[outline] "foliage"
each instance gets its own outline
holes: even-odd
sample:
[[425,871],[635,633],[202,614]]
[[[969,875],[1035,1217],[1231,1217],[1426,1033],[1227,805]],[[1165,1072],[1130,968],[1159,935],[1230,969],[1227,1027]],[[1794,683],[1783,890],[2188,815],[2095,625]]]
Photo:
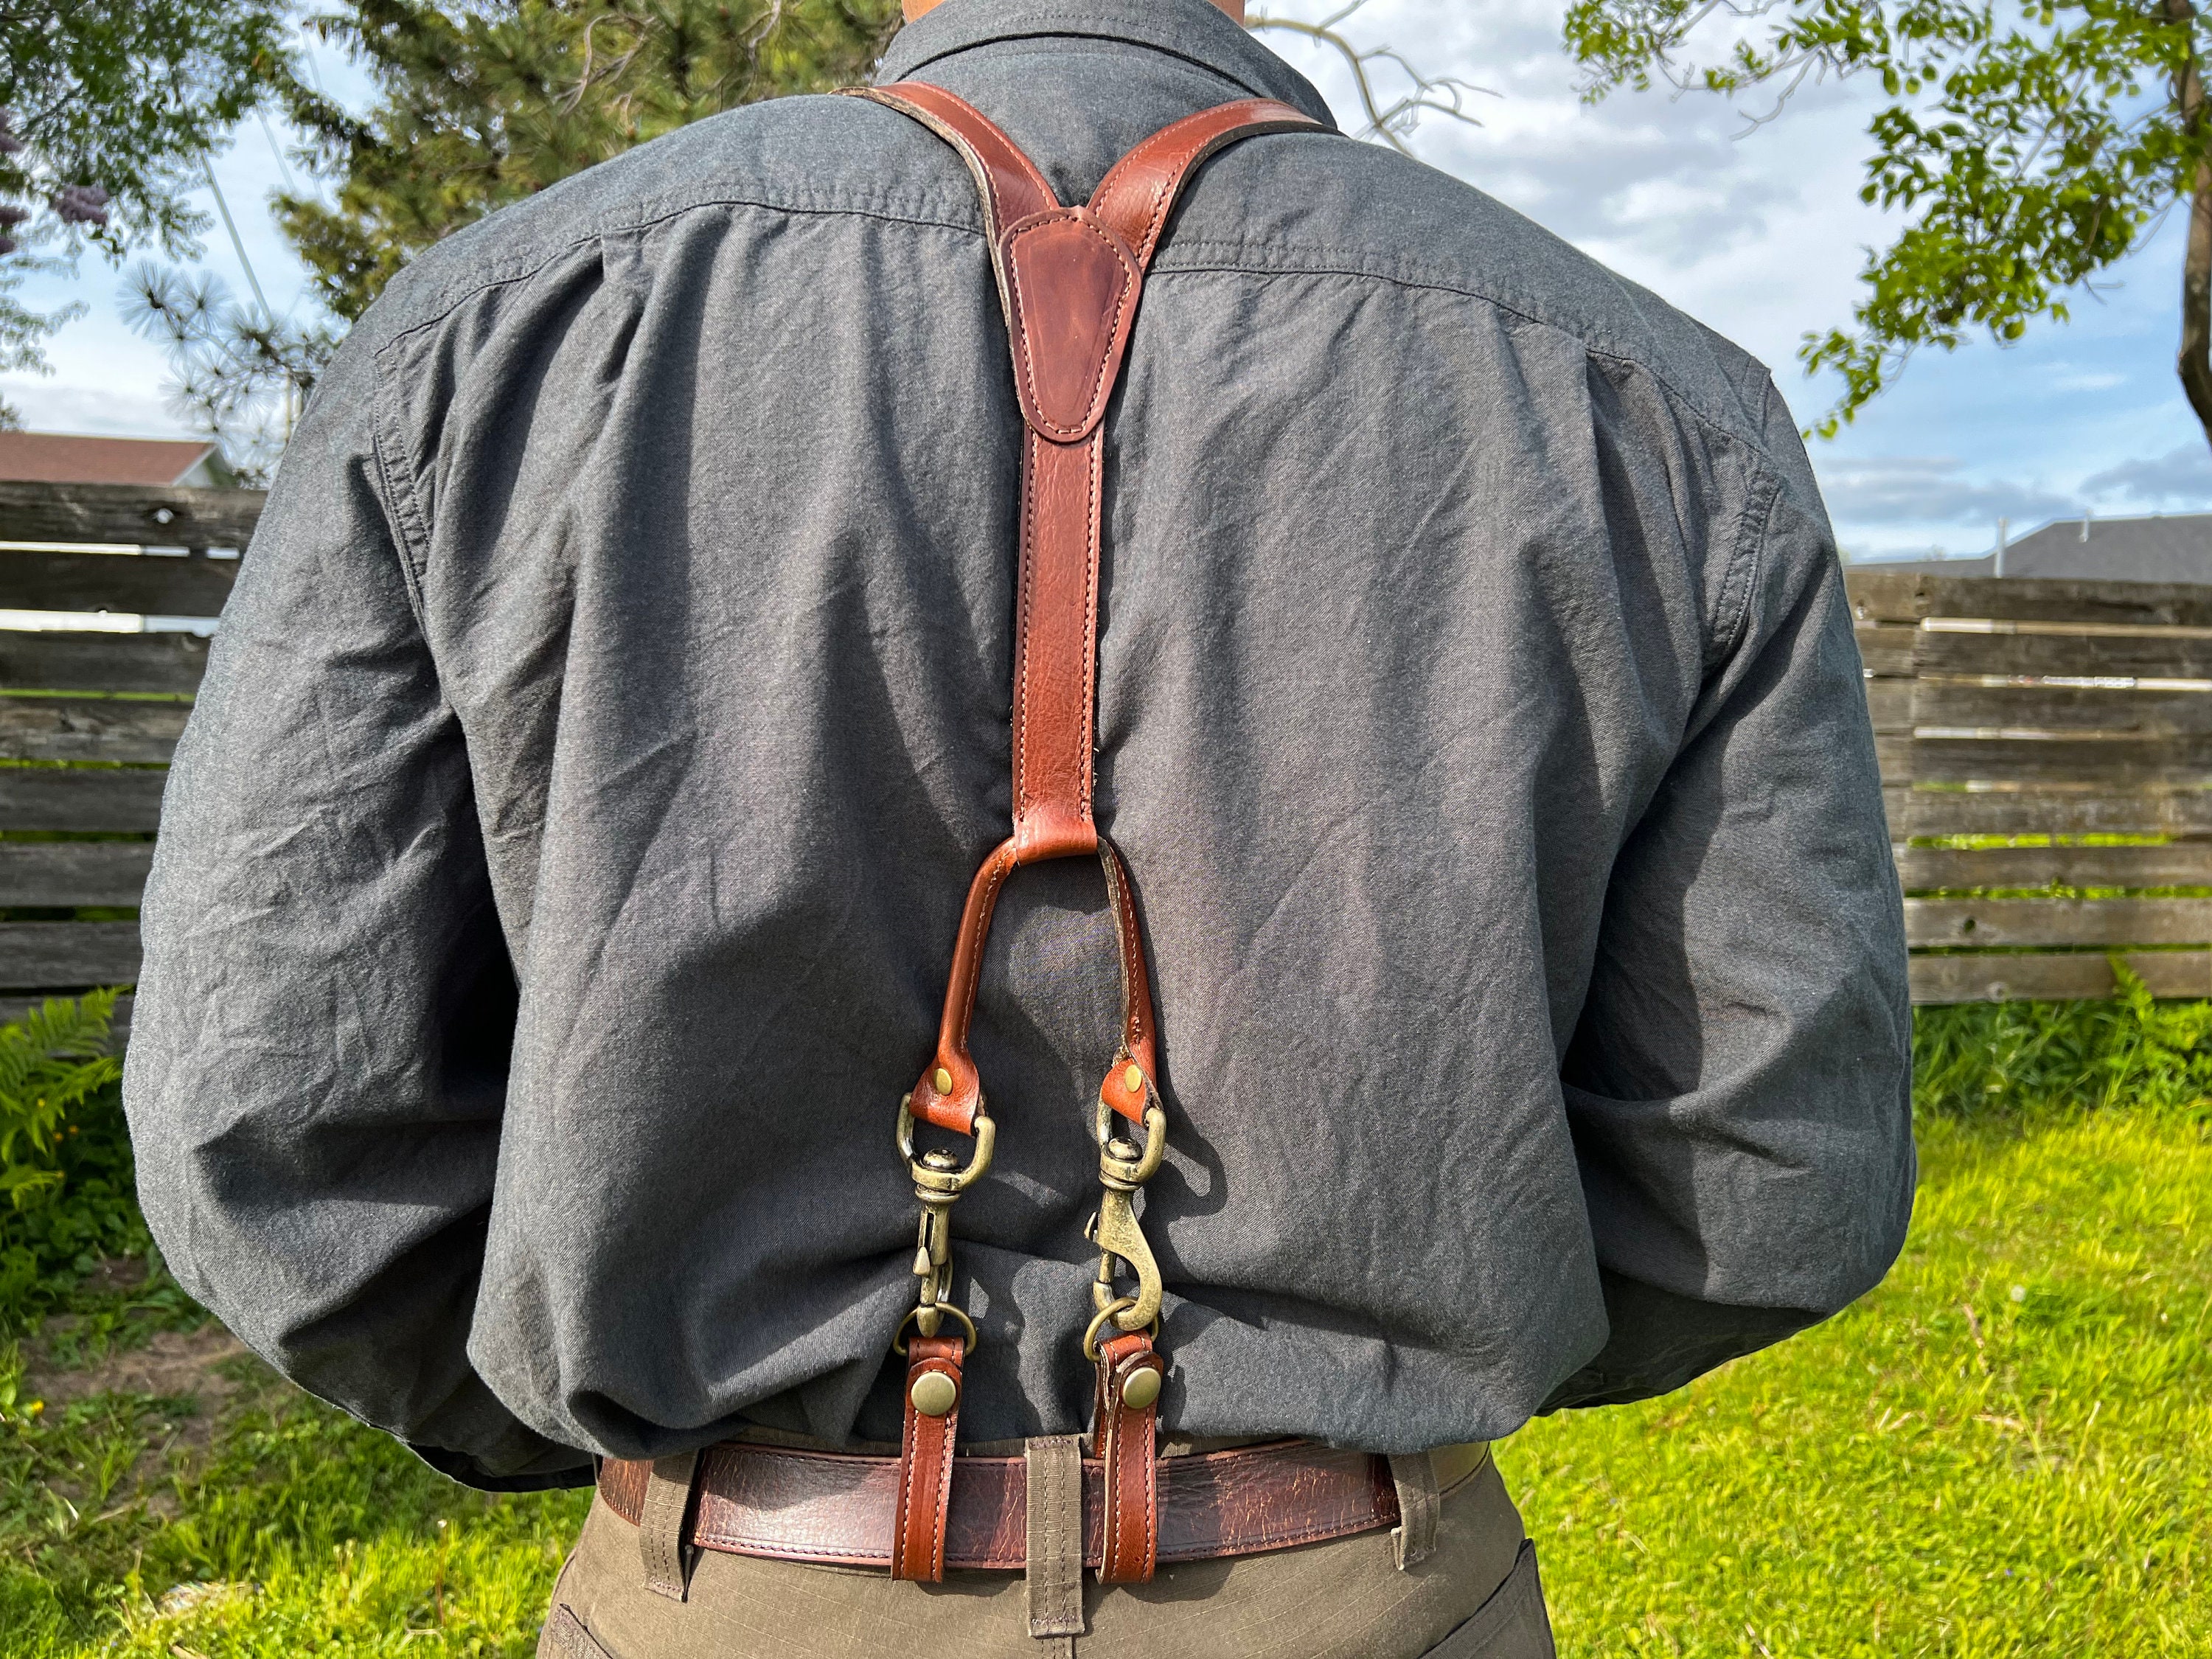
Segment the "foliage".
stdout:
[[1957,1114],[2131,1105],[2154,1111],[2176,1111],[2203,1121],[2212,1110],[2212,1002],[2155,1002],[2142,981],[2117,957],[2111,963],[2122,993],[2112,1000],[2051,1004],[2021,1002],[1919,1009],[1915,1020],[1915,1098],[1920,1113]]
[[259,0],[138,0],[123,6],[92,0],[0,0],[0,368],[41,368],[40,341],[75,311],[30,312],[9,292],[33,247],[56,244],[71,256],[88,244],[114,258],[139,245],[157,246],[175,257],[192,252],[206,222],[185,198],[207,154],[284,71],[284,4]]
[[278,216],[331,310],[353,320],[408,258],[457,228],[595,163],[702,118],[769,96],[830,88],[864,78],[897,23],[898,0],[493,0],[443,8],[421,0],[358,0],[313,20],[323,38],[344,45],[379,89],[376,106],[361,119],[295,80],[288,93],[294,124],[308,134],[320,171],[337,182],[334,205],[298,195],[279,198]]
[[265,307],[237,306],[221,281],[204,272],[190,278],[174,270],[143,262],[131,269],[123,301],[124,318],[136,331],[158,341],[167,353],[173,377],[168,389],[171,405],[198,428],[223,440],[224,454],[241,485],[267,488],[300,410],[337,344],[337,334],[325,325],[273,317]]
[[[2193,0],[2023,0],[2009,22],[1985,0],[1574,0],[1566,16],[1566,42],[1586,68],[1589,98],[1662,78],[1676,88],[1733,95],[1766,87],[1779,94],[1760,119],[1769,118],[1808,77],[1875,76],[1890,100],[1873,119],[1863,199],[1904,213],[1908,223],[1888,249],[1869,252],[1852,328],[1808,334],[1800,353],[1808,369],[1838,370],[1845,390],[1817,428],[1828,435],[1889,383],[1919,346],[1954,349],[1974,329],[2009,343],[2036,319],[2067,319],[2066,291],[2092,281],[2138,245],[2168,207],[2192,194],[2209,144],[2197,76],[2202,34]],[[1692,44],[1711,38],[1711,53],[1697,62]]]
[[0,1206],[0,1335],[55,1303],[102,1257],[142,1254],[151,1247],[136,1206],[130,1147],[120,1103],[120,1063],[109,1051],[108,1033],[117,993],[93,991],[81,1000],[54,999],[0,1031],[0,1194],[8,1200]]

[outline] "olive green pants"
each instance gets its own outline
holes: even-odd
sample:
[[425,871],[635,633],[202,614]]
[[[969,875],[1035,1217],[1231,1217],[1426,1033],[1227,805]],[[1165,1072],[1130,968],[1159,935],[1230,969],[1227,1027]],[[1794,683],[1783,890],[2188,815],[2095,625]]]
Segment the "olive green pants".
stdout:
[[1379,1531],[1283,1552],[1164,1566],[1145,1585],[1084,1584],[1085,1635],[1038,1638],[1029,1635],[1024,1579],[1018,1572],[956,1571],[934,1586],[894,1581],[880,1571],[823,1567],[711,1552],[697,1552],[683,1601],[648,1589],[638,1530],[597,1500],[556,1588],[538,1659],[1554,1659],[1533,1549],[1493,1463],[1486,1459],[1478,1472],[1445,1492],[1437,1509],[1434,1550],[1422,1562],[1401,1571],[1390,1533]]

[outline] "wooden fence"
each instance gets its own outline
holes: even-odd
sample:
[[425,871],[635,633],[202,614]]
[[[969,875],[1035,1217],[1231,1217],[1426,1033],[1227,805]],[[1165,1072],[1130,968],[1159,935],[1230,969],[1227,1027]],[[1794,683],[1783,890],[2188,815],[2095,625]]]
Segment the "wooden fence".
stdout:
[[[2160,995],[2212,996],[2212,586],[1929,577],[1855,570],[1849,578],[1906,907],[1916,1001],[2095,997],[2113,988],[2106,955],[2117,950]],[[136,909],[149,866],[166,768],[201,674],[208,641],[192,632],[0,631],[0,1019],[45,994],[135,981],[139,958]],[[262,505],[258,492],[0,483],[0,609],[214,617],[239,567],[220,551],[244,548]],[[2011,845],[1966,845],[1966,837],[2011,838]]]
[[[0,629],[0,1020],[47,995],[136,981],[140,959],[136,911],[149,863],[165,771],[204,665],[208,640],[190,631],[119,632]],[[227,597],[238,562],[218,555],[244,549],[263,501],[256,491],[0,483],[0,611],[130,613],[167,618],[213,618]]]
[[[1948,578],[1853,571],[1849,577],[1906,908],[1917,1002],[2107,996],[2114,988],[2107,957],[2116,951],[2158,995],[2212,997],[2212,586],[2021,579]],[[2012,845],[1974,845],[1970,837],[2012,838]]]

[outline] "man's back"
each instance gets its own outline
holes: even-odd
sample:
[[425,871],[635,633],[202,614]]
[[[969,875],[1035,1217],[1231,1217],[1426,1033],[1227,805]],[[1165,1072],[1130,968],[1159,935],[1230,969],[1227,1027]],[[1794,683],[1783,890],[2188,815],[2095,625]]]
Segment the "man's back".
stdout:
[[[476,1480],[532,1482],[763,1425],[838,1443],[897,1439],[899,1388],[884,1355],[912,1299],[913,1206],[887,1121],[927,1054],[967,878],[1006,823],[1018,416],[974,185],[951,151],[898,115],[854,100],[803,99],[723,116],[605,166],[440,247],[392,285],[318,394],[239,584],[168,798],[129,1085],[149,1214],[182,1279],[285,1369]],[[1899,1242],[1910,1192],[1902,931],[1840,574],[1789,412],[1743,354],[1461,184],[1340,136],[1278,134],[1238,144],[1193,182],[1153,266],[1109,431],[1098,665],[1098,807],[1143,895],[1176,1130],[1144,1216],[1167,1278],[1168,1424],[1187,1436],[1295,1434],[1390,1452],[1503,1436],[1547,1401],[1650,1393],[1842,1305],[1880,1276]],[[957,1215],[966,1304],[981,1327],[961,1431],[981,1441],[1082,1428],[1093,1385],[1073,1341],[1089,1306],[1090,1100],[1116,1022],[1115,954],[1098,876],[1069,864],[1023,872],[1004,899],[975,1039],[1000,1134],[996,1168]],[[1325,113],[1305,84],[1198,0],[961,0],[901,35],[885,70],[936,82],[983,108],[1077,201],[1136,140],[1196,108],[1258,94]]]

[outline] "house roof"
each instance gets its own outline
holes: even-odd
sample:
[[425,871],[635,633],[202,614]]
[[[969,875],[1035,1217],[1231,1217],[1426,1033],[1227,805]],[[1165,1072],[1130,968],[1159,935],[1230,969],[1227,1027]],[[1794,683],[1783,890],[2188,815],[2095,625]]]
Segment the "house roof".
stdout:
[[39,432],[0,431],[0,480],[68,483],[132,484],[155,487],[177,486],[186,483],[219,484],[229,482],[229,471],[216,443],[203,440],[173,441],[103,437]]
[[[2212,584],[2212,513],[2131,518],[2056,520],[2009,543],[2003,552],[2003,576]],[[1864,561],[1856,568],[1952,576],[1989,576],[1996,574],[1995,552],[1979,557],[1909,561]]]

